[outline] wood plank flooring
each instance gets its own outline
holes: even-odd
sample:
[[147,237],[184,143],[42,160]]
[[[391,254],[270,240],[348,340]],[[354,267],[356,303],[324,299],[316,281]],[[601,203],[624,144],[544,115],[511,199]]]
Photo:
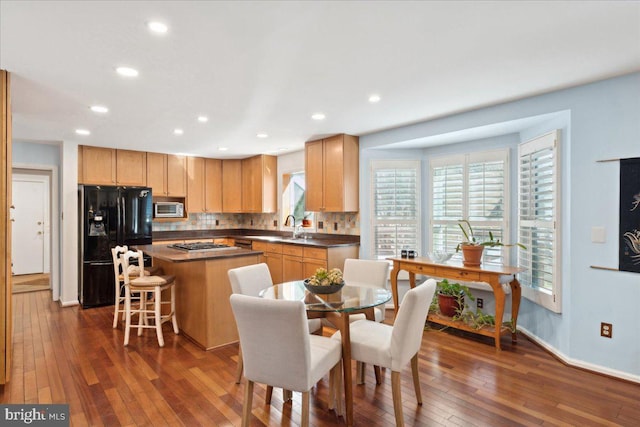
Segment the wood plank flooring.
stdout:
[[[174,335],[168,324],[164,332],[166,347],[159,348],[153,331],[146,331],[142,337],[132,336],[128,348],[123,347],[123,329],[111,329],[112,307],[84,310],[79,307],[62,308],[52,302],[49,290],[14,295],[14,336],[12,382],[0,388],[0,403],[70,403],[71,426],[240,426],[244,384],[234,384],[237,353],[237,345],[205,352],[183,337]],[[565,366],[522,335],[514,346],[506,336],[502,342],[504,350],[497,354],[490,339],[426,330],[424,336],[419,365],[424,405],[416,405],[409,367],[402,372],[402,387],[405,422],[409,426],[640,426],[640,385],[610,378]],[[394,426],[390,373],[383,370],[383,384],[376,387],[372,369],[368,366],[366,384],[354,387],[355,424],[361,426]],[[281,425],[298,425],[300,418],[300,394],[294,393],[294,403],[283,404],[280,392],[274,392],[271,406],[264,405],[265,386],[255,385],[252,426]],[[344,425],[344,419],[327,409],[328,376],[311,392],[310,417],[312,426]]]

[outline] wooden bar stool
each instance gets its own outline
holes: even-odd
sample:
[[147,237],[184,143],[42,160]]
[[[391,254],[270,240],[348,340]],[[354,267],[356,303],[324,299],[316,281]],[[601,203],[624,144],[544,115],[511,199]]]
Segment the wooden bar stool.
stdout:
[[[139,270],[139,275],[135,277],[124,274],[125,298],[125,328],[124,345],[127,346],[129,341],[130,328],[138,328],[138,336],[142,335],[142,329],[149,328],[155,328],[160,348],[164,346],[164,340],[162,330],[162,323],[172,320],[174,334],[179,333],[175,307],[175,276],[145,276],[143,270]],[[143,262],[143,251],[128,251],[120,256],[124,272],[128,269],[130,259],[138,259],[138,264]],[[163,291],[168,289],[171,291],[170,301],[163,302],[161,296]],[[136,308],[132,304],[132,293],[140,293],[139,303]],[[131,316],[138,313],[138,325],[131,326]],[[170,305],[170,312],[162,315],[162,305]],[[148,319],[152,319],[154,324],[149,324]]]

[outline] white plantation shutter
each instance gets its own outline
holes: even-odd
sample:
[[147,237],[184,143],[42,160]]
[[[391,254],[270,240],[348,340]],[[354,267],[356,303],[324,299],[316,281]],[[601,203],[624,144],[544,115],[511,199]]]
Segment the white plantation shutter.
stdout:
[[519,242],[526,246],[526,250],[519,249],[519,264],[527,270],[519,275],[524,296],[555,312],[561,312],[560,298],[559,251],[558,212],[559,188],[558,130],[521,144],[519,148]]
[[372,219],[373,253],[373,259],[379,259],[400,256],[400,250],[404,248],[420,250],[419,186],[419,161],[372,161],[371,166],[372,201],[373,211]]
[[[507,175],[508,153],[507,149],[497,151],[485,152],[436,158],[431,161],[431,184],[432,225],[430,232],[431,250],[454,252],[456,247],[464,238],[457,222],[461,219],[467,219],[471,224],[478,240],[487,239],[490,231],[495,238],[507,243],[508,237],[507,199],[508,189]],[[508,263],[507,251],[499,247],[485,249],[482,262],[495,263]]]

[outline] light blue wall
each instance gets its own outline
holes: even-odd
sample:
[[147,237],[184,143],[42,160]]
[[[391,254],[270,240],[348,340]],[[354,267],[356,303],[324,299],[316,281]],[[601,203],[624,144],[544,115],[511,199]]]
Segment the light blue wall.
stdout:
[[[360,137],[361,157],[360,188],[361,220],[364,225],[370,222],[369,160],[373,158],[422,159],[422,209],[427,214],[428,157],[448,153],[460,153],[506,146],[511,148],[511,170],[514,175],[517,143],[554,129],[561,129],[562,192],[561,196],[562,240],[562,282],[563,290],[562,313],[556,314],[523,299],[518,323],[561,356],[576,364],[640,381],[640,312],[637,308],[640,297],[640,274],[592,269],[591,265],[617,268],[619,167],[618,162],[596,162],[601,159],[640,157],[640,72],[629,75],[398,128]],[[511,134],[450,145],[418,150],[376,150],[388,144],[537,116],[545,117]],[[591,228],[595,226],[605,227],[607,240],[604,244],[591,242]],[[600,322],[613,323],[613,339],[600,338]],[[361,240],[363,254],[369,253],[371,242],[364,230]],[[427,230],[423,230],[423,254],[427,244]],[[516,206],[514,197],[510,211],[515,219]],[[429,226],[426,215],[423,219],[423,227]],[[512,197],[517,190],[512,187]]]
[[14,140],[12,146],[12,164],[18,164],[41,165],[54,165],[60,167],[60,149],[58,144],[51,144],[28,142],[18,141]]

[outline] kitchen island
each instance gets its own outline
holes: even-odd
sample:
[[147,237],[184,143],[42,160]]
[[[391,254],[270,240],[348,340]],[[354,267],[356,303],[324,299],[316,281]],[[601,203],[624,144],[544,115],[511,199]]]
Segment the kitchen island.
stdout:
[[239,248],[229,248],[197,252],[187,252],[172,248],[168,245],[144,245],[137,248],[152,257],[154,266],[162,267],[165,273],[176,276],[176,310],[180,331],[201,347],[206,350],[233,343],[238,341],[237,329],[229,301],[231,289],[227,274],[229,269],[258,263],[263,252]]

